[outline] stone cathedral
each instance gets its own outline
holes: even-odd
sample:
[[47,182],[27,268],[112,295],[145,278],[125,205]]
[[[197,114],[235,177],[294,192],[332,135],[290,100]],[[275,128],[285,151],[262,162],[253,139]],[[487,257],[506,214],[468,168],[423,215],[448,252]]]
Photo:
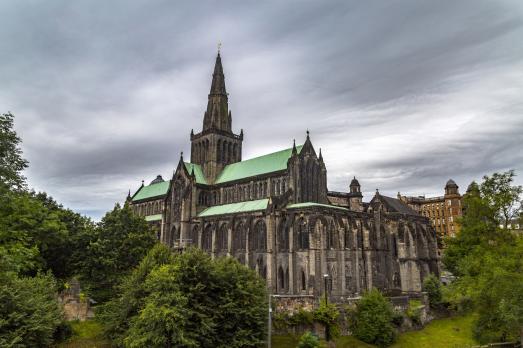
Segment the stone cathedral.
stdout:
[[292,298],[306,297],[316,299],[326,292],[334,302],[357,296],[366,290],[375,287],[389,294],[404,294],[420,292],[423,278],[432,273],[439,274],[436,235],[428,219],[420,215],[402,201],[376,193],[369,203],[364,203],[359,182],[355,178],[350,181],[348,192],[335,192],[327,190],[327,171],[321,152],[317,153],[307,130],[305,141],[300,146],[289,142],[289,148],[251,159],[242,159],[243,130],[238,134],[234,133],[220,54],[218,52],[201,132],[190,132],[191,150],[190,163],[182,155],[171,179],[165,181],[160,175],[148,185],[142,185],[128,200],[134,210],[157,228],[158,238],[164,243],[178,249],[195,246],[209,252],[213,257],[228,256],[236,258],[265,278],[271,293]]

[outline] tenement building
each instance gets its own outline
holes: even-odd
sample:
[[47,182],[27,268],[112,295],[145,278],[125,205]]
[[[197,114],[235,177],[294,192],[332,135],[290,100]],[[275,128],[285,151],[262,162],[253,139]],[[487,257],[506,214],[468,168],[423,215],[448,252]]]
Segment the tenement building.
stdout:
[[444,188],[445,192],[443,196],[426,198],[425,196],[419,196],[415,197],[403,196],[398,192],[398,199],[407,204],[413,209],[430,220],[437,233],[439,245],[441,249],[444,238],[449,236],[454,237],[459,230],[459,226],[456,219],[462,216],[462,197],[459,192],[459,186],[450,178]]
[[157,226],[160,240],[171,247],[182,249],[193,246],[203,249],[214,257],[227,256],[236,258],[253,269],[266,280],[271,293],[283,296],[317,298],[326,291],[334,301],[359,295],[365,290],[375,287],[389,293],[420,292],[423,278],[432,273],[438,274],[438,264],[436,234],[429,220],[400,200],[376,193],[369,203],[363,203],[360,183],[354,178],[350,183],[348,192],[332,192],[327,190],[327,171],[321,151],[317,152],[307,131],[303,144],[289,143],[289,148],[250,159],[242,159],[243,132],[234,133],[220,54],[217,55],[201,132],[190,132],[191,149],[190,162],[182,154],[172,177],[165,181],[160,175],[148,185],[143,185],[128,199],[135,212]]

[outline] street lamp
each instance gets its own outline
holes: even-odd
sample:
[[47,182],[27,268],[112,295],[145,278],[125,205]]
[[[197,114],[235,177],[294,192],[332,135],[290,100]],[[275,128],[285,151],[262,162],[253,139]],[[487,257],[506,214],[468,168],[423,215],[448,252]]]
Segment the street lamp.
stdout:
[[[325,302],[326,308],[328,305],[328,280],[329,276],[328,274],[324,274],[323,277],[324,277],[325,295]],[[330,332],[328,324],[326,324],[325,327],[325,338],[327,342],[330,341]]]
[[324,278],[325,294],[325,305],[328,305],[328,297],[327,293],[328,289],[328,280],[329,276],[328,274],[324,274],[323,276]]

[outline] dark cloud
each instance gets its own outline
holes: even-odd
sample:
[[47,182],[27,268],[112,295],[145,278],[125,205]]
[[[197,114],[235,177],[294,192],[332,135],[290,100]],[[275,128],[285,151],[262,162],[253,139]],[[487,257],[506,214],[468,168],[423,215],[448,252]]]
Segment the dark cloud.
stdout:
[[143,178],[148,182],[158,174],[170,177],[182,151],[189,153],[189,129],[200,130],[217,42],[222,40],[224,65],[235,129],[245,131],[244,158],[291,145],[293,137],[302,143],[306,128],[310,129],[315,147],[321,147],[328,166],[329,189],[344,190],[353,174],[359,177],[368,198],[377,187],[384,193],[440,194],[447,179],[452,176],[464,190],[468,182],[490,172],[512,168],[523,171],[523,105],[520,99],[523,91],[523,6],[520,1],[345,1],[227,2],[119,1],[105,2],[65,1],[5,1],[0,4],[3,21],[0,36],[0,74],[4,88],[0,89],[0,105],[17,116],[16,127],[23,138],[25,154],[32,164],[27,174],[31,185],[50,193],[66,205],[95,217],[123,198],[129,188],[135,189]]

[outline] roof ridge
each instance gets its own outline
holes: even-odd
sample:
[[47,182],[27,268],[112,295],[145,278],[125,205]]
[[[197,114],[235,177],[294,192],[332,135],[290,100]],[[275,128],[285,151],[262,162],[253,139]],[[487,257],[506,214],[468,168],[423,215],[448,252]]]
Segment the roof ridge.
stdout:
[[[294,149],[292,148],[294,147],[291,147],[287,148],[273,152],[258,156],[254,157],[248,159],[233,163],[227,165],[226,167],[229,166],[241,163],[244,163],[252,160],[256,160],[260,158],[273,155],[287,151]],[[296,148],[298,149],[298,153],[304,145],[303,144],[301,145],[297,145]]]

